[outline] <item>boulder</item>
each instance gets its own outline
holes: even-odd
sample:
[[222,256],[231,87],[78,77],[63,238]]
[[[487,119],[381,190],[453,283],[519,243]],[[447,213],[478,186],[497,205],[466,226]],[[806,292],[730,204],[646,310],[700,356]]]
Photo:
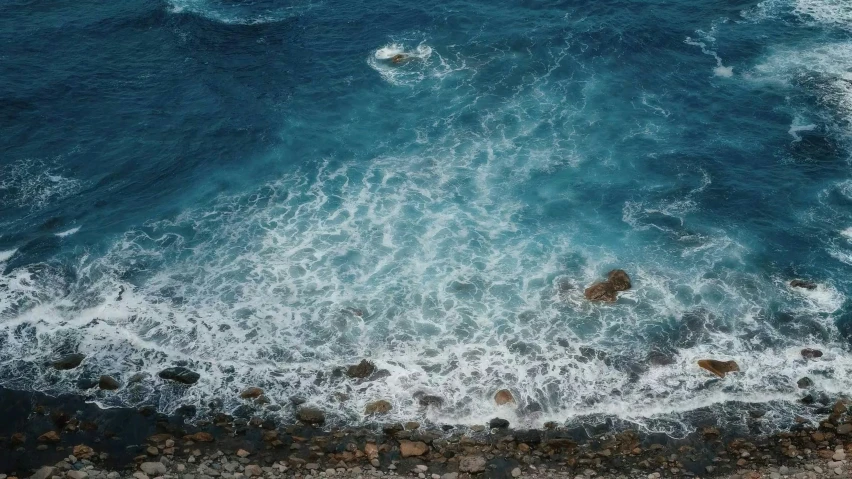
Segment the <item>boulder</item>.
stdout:
[[823,351],[816,349],[806,348],[801,350],[801,354],[803,358],[808,359],[814,359],[819,358],[823,356]]
[[149,476],[161,476],[166,474],[167,470],[165,465],[161,462],[157,461],[158,462],[144,462],[140,464],[140,470]]
[[129,384],[133,384],[141,382],[150,377],[150,374],[146,372],[139,372],[141,373],[136,373],[131,376],[130,377],[127,382]]
[[676,360],[674,356],[665,352],[656,349],[649,351],[647,358],[648,363],[653,366],[665,366],[675,364]]
[[66,473],[66,477],[69,479],[86,479],[89,477],[87,472],[80,470],[71,470]]
[[433,395],[423,395],[419,397],[419,404],[424,407],[431,407],[440,408],[443,404],[444,400],[441,397]]
[[390,411],[392,407],[391,403],[385,400],[380,400],[366,404],[365,415],[385,414]]
[[421,456],[425,454],[429,451],[428,445],[423,442],[416,441],[418,442],[403,440],[400,443],[400,453],[403,458],[417,456]]
[[43,466],[31,476],[30,475],[30,479],[49,479],[56,473],[56,468],[51,466]]
[[625,271],[620,269],[616,269],[609,272],[608,275],[607,282],[611,284],[615,291],[625,291],[631,288],[631,282],[629,277]]
[[725,377],[726,374],[731,372],[740,371],[738,364],[734,361],[721,361],[709,359],[698,360],[698,366],[721,378]]
[[513,396],[510,391],[506,389],[501,389],[495,394],[494,399],[497,405],[514,404],[515,400]]
[[811,281],[797,279],[790,282],[790,286],[796,288],[800,288],[809,290],[813,290],[817,288],[817,284]]
[[257,465],[253,464],[245,467],[245,475],[248,477],[259,477],[263,475],[263,471],[261,467]]
[[509,421],[501,418],[494,418],[489,421],[489,427],[493,429],[504,429],[509,427]]
[[300,421],[304,423],[314,425],[323,424],[325,421],[325,414],[320,410],[316,408],[307,407],[303,407],[299,409],[297,416]]
[[76,458],[81,459],[89,459],[95,454],[92,448],[86,445],[81,444],[73,447],[72,453]]
[[807,377],[803,377],[797,381],[797,386],[801,389],[806,389],[810,387],[814,384],[812,380],[811,379]]
[[116,390],[120,387],[120,383],[115,379],[110,376],[102,375],[99,379],[98,385],[100,389],[105,390]]
[[347,371],[347,375],[351,378],[366,378],[373,374],[376,370],[376,366],[371,362],[365,359],[363,359],[359,364],[348,367]]
[[837,433],[841,435],[846,435],[850,434],[851,431],[852,433],[852,424],[842,424],[837,427]]
[[462,456],[459,461],[459,470],[462,472],[472,473],[476,473],[483,472],[486,466],[486,459],[482,456]]
[[190,440],[196,442],[213,442],[214,438],[211,433],[205,432],[197,432],[190,435],[186,435],[182,438],[185,440]]
[[263,395],[263,389],[256,387],[249,387],[240,393],[240,397],[243,399],[254,399],[259,397]]
[[48,431],[37,438],[38,442],[47,443],[58,443],[61,439],[59,435],[56,431]]
[[84,354],[77,353],[73,353],[61,357],[53,362],[53,367],[58,370],[68,370],[73,369],[79,366],[86,357]]
[[593,301],[615,302],[617,299],[617,292],[613,286],[613,285],[608,282],[598,282],[585,289],[584,294],[587,299]]
[[158,373],[158,376],[163,379],[173,381],[184,384],[189,385],[195,384],[200,378],[200,374],[199,374],[184,367],[171,367],[163,370]]

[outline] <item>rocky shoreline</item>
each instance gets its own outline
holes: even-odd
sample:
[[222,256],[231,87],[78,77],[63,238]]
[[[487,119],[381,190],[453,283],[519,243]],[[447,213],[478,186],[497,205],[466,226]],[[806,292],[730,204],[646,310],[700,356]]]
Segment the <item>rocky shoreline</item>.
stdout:
[[660,434],[644,434],[616,421],[596,426],[567,428],[554,425],[541,430],[511,430],[504,421],[493,421],[486,427],[423,426],[419,424],[375,424],[374,428],[328,430],[308,418],[283,424],[270,417],[235,418],[221,414],[189,424],[182,415],[162,415],[147,407],[102,409],[75,396],[50,397],[40,393],[0,389],[0,409],[7,420],[0,424],[0,479],[114,479],[123,478],[146,479],[221,479],[297,477],[410,477],[440,479],[483,477],[649,478],[668,477],[809,478],[850,476],[847,454],[852,454],[852,418],[843,399],[825,409],[826,417],[819,425],[797,422],[786,431],[763,436],[696,424],[697,430],[686,438],[676,439]]

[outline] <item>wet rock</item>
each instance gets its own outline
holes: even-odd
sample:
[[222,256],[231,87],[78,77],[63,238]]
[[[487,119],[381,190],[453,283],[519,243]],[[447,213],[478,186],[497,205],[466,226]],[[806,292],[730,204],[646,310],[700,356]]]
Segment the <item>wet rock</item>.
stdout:
[[838,426],[836,430],[838,434],[842,435],[846,435],[850,434],[851,431],[852,433],[852,424],[842,424]]
[[37,470],[29,479],[49,479],[57,472],[55,467],[48,466],[44,466]]
[[489,427],[493,429],[504,429],[509,427],[509,421],[501,418],[494,418],[489,421]]
[[73,470],[66,473],[66,477],[69,479],[86,479],[89,477],[87,472],[85,472],[81,470]]
[[790,282],[790,286],[796,288],[800,288],[809,290],[813,290],[817,288],[817,284],[811,281],[797,279]]
[[808,359],[812,359],[819,358],[823,356],[823,352],[817,349],[806,348],[801,350],[801,354],[803,358]]
[[95,454],[92,448],[86,445],[81,444],[73,447],[72,453],[76,458],[81,459],[89,459]]
[[494,399],[497,405],[514,404],[515,400],[513,396],[510,391],[506,389],[501,389],[495,394]]
[[365,412],[366,415],[385,414],[390,411],[392,407],[391,403],[385,400],[380,400],[373,402],[366,405]]
[[611,283],[605,282],[597,282],[584,290],[584,295],[588,300],[593,301],[615,302],[617,299],[617,292]]
[[433,395],[421,395],[418,400],[420,405],[424,407],[431,407],[440,408],[443,404],[444,400],[441,397]]
[[263,475],[263,471],[261,467],[257,465],[249,465],[245,467],[245,475],[249,477],[253,477],[257,476],[258,477]]
[[299,396],[294,396],[290,397],[290,400],[293,405],[298,406],[303,404],[307,402],[307,399],[303,397]]
[[255,399],[263,395],[263,389],[256,387],[249,387],[240,393],[240,397],[243,399]]
[[200,374],[199,374],[184,367],[171,367],[163,370],[158,373],[158,376],[163,379],[173,381],[184,384],[189,385],[195,384],[200,378]]
[[740,371],[738,364],[734,361],[721,361],[709,359],[698,360],[698,366],[708,371],[721,378],[725,377],[726,374],[731,372]]
[[197,432],[190,435],[183,436],[184,440],[190,440],[196,442],[213,442],[214,438],[211,433],[205,432]]
[[98,385],[101,390],[116,390],[120,388],[120,383],[115,379],[111,377],[106,375],[102,375],[99,379]]
[[9,442],[11,447],[15,448],[25,444],[26,440],[26,436],[21,433],[14,433],[10,438]]
[[53,367],[58,370],[68,370],[73,369],[79,366],[86,357],[84,354],[77,353],[73,353],[61,357],[53,362]]
[[347,371],[347,375],[351,378],[366,378],[373,374],[376,370],[376,366],[371,362],[365,359],[363,359],[359,364],[348,367]]
[[459,470],[462,472],[475,473],[484,472],[486,464],[486,459],[482,456],[465,456],[460,458],[459,463]]
[[676,362],[675,358],[671,355],[659,350],[653,350],[648,353],[647,359],[648,363],[654,366],[663,366],[675,364]]
[[812,380],[811,379],[807,377],[803,377],[797,381],[797,386],[801,389],[806,389],[810,387],[814,384]]
[[303,407],[299,409],[297,416],[300,421],[304,423],[314,425],[323,424],[325,421],[325,414],[320,410],[316,408],[307,407]]
[[429,451],[428,445],[422,442],[417,441],[417,442],[405,440],[401,440],[400,443],[400,453],[403,458],[417,456],[421,456],[425,454]]
[[167,472],[166,466],[160,462],[144,462],[139,465],[141,471],[150,476],[161,476]]
[[631,282],[629,277],[625,271],[620,269],[616,269],[609,272],[608,275],[607,282],[609,282],[616,291],[625,291],[631,288]]
[[37,438],[38,442],[47,443],[58,443],[61,439],[59,435],[56,431],[48,431]]
[[135,384],[143,381],[147,379],[151,376],[149,373],[145,372],[139,372],[141,373],[136,373],[131,376],[126,383],[131,384]]

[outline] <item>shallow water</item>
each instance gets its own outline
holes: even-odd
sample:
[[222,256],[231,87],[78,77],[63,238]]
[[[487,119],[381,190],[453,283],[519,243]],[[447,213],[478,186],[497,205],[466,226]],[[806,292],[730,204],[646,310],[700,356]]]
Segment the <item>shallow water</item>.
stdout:
[[[852,13],[842,0],[517,2],[503,5],[465,0],[429,4],[207,0],[39,3],[17,0],[0,6],[2,133],[0,194],[0,382],[6,386],[55,392],[75,391],[91,377],[110,373],[125,382],[132,374],[182,363],[202,373],[199,384],[185,389],[150,379],[117,392],[79,391],[102,406],[154,404],[164,411],[222,396],[229,411],[238,407],[237,391],[260,385],[274,403],[299,395],[343,421],[362,422],[365,403],[380,398],[393,402],[392,418],[478,424],[496,415],[530,426],[595,414],[621,416],[651,430],[681,434],[681,413],[734,400],[767,403],[769,420],[791,414],[778,405],[801,398],[796,381],[807,374],[828,395],[849,392],[851,384],[852,175],[849,170],[852,109]],[[581,291],[616,266],[630,272],[634,287],[613,304],[589,304]],[[333,370],[366,357],[387,371],[386,378],[362,383],[341,379]],[[736,359],[743,371],[718,382],[695,366],[696,359]],[[54,372],[44,362],[69,350],[89,355],[80,369]],[[512,389],[519,409],[496,408],[490,398],[500,388]],[[414,396],[419,392],[442,396],[444,409],[424,411]],[[821,348],[826,356],[806,364],[798,352],[803,347]],[[796,277],[818,282],[813,292],[787,286]],[[653,365],[648,355],[670,359],[671,365]]]

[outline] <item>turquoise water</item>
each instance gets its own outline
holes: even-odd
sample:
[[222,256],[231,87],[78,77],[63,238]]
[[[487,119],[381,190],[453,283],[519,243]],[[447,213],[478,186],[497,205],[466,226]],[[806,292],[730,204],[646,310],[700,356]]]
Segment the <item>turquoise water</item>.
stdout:
[[[692,409],[737,400],[767,403],[769,421],[782,418],[801,396],[795,380],[810,375],[818,392],[846,393],[851,387],[852,175],[849,169],[852,110],[852,9],[843,0],[511,2],[444,1],[431,4],[196,0],[40,3],[17,0],[0,5],[0,100],[5,105],[0,120],[0,382],[12,387],[58,392],[74,390],[105,406],[153,404],[165,411],[222,397],[229,411],[240,405],[235,394],[246,386],[262,386],[274,404],[299,395],[345,422],[362,422],[365,403],[387,398],[395,405],[390,418],[476,424],[498,415],[527,426],[593,414],[621,416],[655,430],[683,431],[679,418]],[[616,266],[630,272],[634,287],[614,304],[589,304],[581,291]],[[332,371],[367,357],[387,372],[381,379],[361,383],[339,378]],[[202,379],[190,389],[161,383],[155,372],[178,363],[199,371]],[[736,359],[743,371],[718,382],[694,365],[698,358]],[[87,379],[110,373],[124,382],[140,370],[154,376],[113,393],[88,389]],[[55,372],[44,361],[71,350],[88,354],[81,368]],[[518,408],[497,408],[491,398],[502,387],[514,391]],[[423,410],[414,396],[420,392],[444,397],[444,408]],[[803,362],[799,349],[817,347],[827,353],[820,361]],[[812,292],[787,286],[796,277],[819,283]]]

